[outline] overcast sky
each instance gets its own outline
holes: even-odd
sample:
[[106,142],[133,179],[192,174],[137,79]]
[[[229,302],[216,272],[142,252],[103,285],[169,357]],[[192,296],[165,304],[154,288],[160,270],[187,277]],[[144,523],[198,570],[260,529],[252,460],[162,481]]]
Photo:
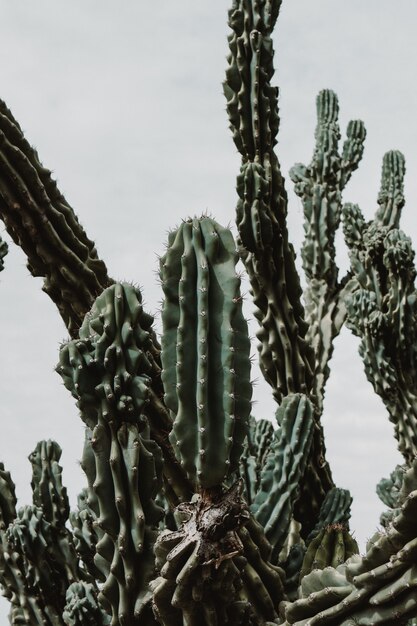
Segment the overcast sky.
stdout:
[[[0,1],[0,97],[6,101],[45,165],[53,170],[59,185],[106,262],[112,278],[133,280],[141,285],[148,310],[156,313],[161,295],[156,279],[157,254],[162,252],[167,230],[185,217],[208,210],[220,223],[234,222],[235,180],[240,162],[229,133],[221,84],[226,64],[227,1],[162,0],[158,2],[91,0],[44,0]],[[280,87],[281,129],[278,151],[289,192],[288,170],[296,161],[310,162],[315,122],[315,96],[321,88],[332,88],[339,94],[342,131],[351,117],[364,119],[368,132],[364,158],[343,199],[358,202],[369,218],[375,209],[383,153],[392,148],[403,150],[407,158],[406,205],[401,226],[415,240],[417,220],[413,204],[417,195],[417,94],[415,75],[417,4],[412,0],[349,0],[284,0],[275,36],[276,82]],[[30,465],[26,458],[40,438],[55,438],[63,448],[64,477],[73,505],[84,480],[77,463],[82,450],[83,428],[72,400],[55,372],[59,343],[67,334],[53,303],[41,291],[41,280],[30,278],[22,252],[12,245],[0,278],[1,371],[0,386],[2,431],[0,457],[12,472],[21,504],[30,502]],[[326,397],[324,422],[328,453],[337,485],[349,488],[354,496],[352,526],[363,550],[365,539],[375,530],[383,506],[374,494],[376,483],[400,461],[385,410],[366,380],[357,351],[357,340],[346,331],[338,341]],[[272,419],[275,410],[268,387],[260,383],[255,391],[255,416]],[[292,240],[299,249],[302,235],[301,202],[291,193],[289,225]],[[342,267],[346,267],[346,255],[341,240],[338,253]]]

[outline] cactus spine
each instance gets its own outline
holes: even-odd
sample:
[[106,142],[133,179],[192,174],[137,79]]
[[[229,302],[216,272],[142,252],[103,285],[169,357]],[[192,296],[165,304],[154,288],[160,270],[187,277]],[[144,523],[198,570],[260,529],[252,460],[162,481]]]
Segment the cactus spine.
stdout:
[[[30,273],[44,278],[44,289],[57,306],[71,337],[61,346],[57,371],[75,400],[86,429],[81,464],[88,480],[72,513],[62,480],[61,449],[55,441],[40,441],[31,455],[33,503],[16,510],[15,486],[10,475],[0,462],[0,583],[10,603],[10,624],[38,626],[229,626],[395,624],[412,626],[417,618],[416,504],[417,500],[416,304],[414,255],[409,238],[400,230],[405,166],[401,152],[385,154],[376,217],[367,223],[357,205],[343,205],[343,192],[362,155],[366,132],[362,121],[350,121],[343,146],[339,150],[338,99],[331,90],[321,91],[317,99],[317,127],[311,164],[293,166],[290,175],[303,205],[305,238],[301,253],[307,285],[303,295],[286,224],[288,200],[275,147],[279,128],[278,91],[271,83],[274,72],[272,34],[282,0],[235,0],[229,14],[229,56],[224,89],[233,139],[242,159],[237,181],[237,246],[230,231],[208,216],[189,218],[169,234],[166,252],[160,259],[163,334],[160,345],[138,288],[110,278],[90,239],[5,104],[0,100],[0,215],[12,240],[26,252]],[[362,557],[349,528],[351,497],[347,490],[335,486],[325,454],[324,433],[320,420],[334,341],[345,322],[358,337],[367,376],[386,406],[405,462],[378,485],[378,494],[389,509],[380,516],[385,530],[376,532]],[[250,283],[257,317],[260,366],[278,405],[275,424],[251,416],[250,346],[235,263],[242,258]],[[342,221],[352,268],[340,279],[335,258],[335,235]],[[8,245],[0,239],[0,271]]]

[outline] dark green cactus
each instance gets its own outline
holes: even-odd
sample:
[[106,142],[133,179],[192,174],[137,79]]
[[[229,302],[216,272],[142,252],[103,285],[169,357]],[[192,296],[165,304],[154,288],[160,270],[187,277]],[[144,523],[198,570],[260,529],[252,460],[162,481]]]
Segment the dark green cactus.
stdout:
[[316,143],[312,161],[309,166],[298,164],[291,169],[290,175],[294,183],[294,191],[300,196],[303,205],[305,238],[301,253],[305,273],[309,283],[305,292],[306,316],[309,326],[307,337],[314,348],[315,362],[314,393],[321,412],[325,386],[330,371],[328,364],[333,352],[333,341],[339,333],[346,317],[345,296],[352,287],[349,275],[339,280],[335,257],[335,236],[340,223],[342,208],[342,193],[353,172],[358,166],[362,156],[366,132],[362,121],[350,121],[347,130],[347,138],[340,153],[338,149],[340,134],[338,123],[339,106],[337,97],[331,90],[324,90],[317,96],[317,126],[315,136]]
[[170,235],[167,252],[160,260],[160,272],[165,299],[162,313],[163,333],[161,361],[164,369],[162,375],[165,392],[165,402],[172,416],[173,424],[170,439],[176,454],[192,483],[202,488],[211,488],[220,484],[238,467],[250,412],[252,390],[250,382],[249,342],[246,322],[243,316],[241,296],[239,291],[240,281],[234,269],[238,259],[232,234],[208,217],[186,221]]
[[355,554],[359,554],[359,549],[356,542],[351,536],[347,528],[341,524],[331,524],[323,528],[310,543],[306,552],[301,569],[300,574],[301,579],[315,569],[324,569],[329,566],[336,568],[343,563],[349,558]]
[[330,566],[322,570],[314,571],[302,580],[300,600],[282,606],[288,624],[302,625],[347,624],[406,624],[409,617],[415,617],[417,604],[415,590],[417,584],[415,560],[416,556],[416,528],[415,524],[417,485],[417,461],[415,461],[406,473],[401,493],[401,510],[394,518],[391,525],[385,533],[377,533],[368,544],[366,554],[362,557],[358,556],[350,558],[346,563],[335,568]]
[[[362,121],[349,122],[345,144],[339,150],[338,99],[331,90],[321,91],[317,99],[317,124],[312,163],[293,167],[290,174],[303,205],[305,238],[301,252],[306,281],[303,294],[286,225],[288,201],[279,161],[274,151],[279,127],[278,91],[271,83],[274,72],[272,34],[282,0],[234,0],[230,13],[229,61],[224,88],[233,140],[243,159],[237,181],[237,246],[230,231],[207,216],[189,218],[170,234],[166,251],[160,260],[163,332],[160,346],[138,287],[111,280],[90,239],[4,103],[0,101],[0,215],[10,236],[26,253],[31,274],[44,277],[44,289],[55,302],[71,337],[61,347],[57,369],[77,405],[86,430],[81,462],[87,483],[71,513],[59,463],[62,449],[53,441],[41,441],[31,455],[33,503],[17,510],[13,480],[0,462],[0,583],[11,604],[10,623],[16,626],[241,626],[391,624],[413,626],[417,617],[417,394],[417,297],[414,285],[416,272],[410,239],[398,228],[403,204],[404,157],[396,150],[385,154],[376,217],[368,223],[356,205],[343,205],[342,192],[361,159],[366,132]],[[385,528],[374,535],[362,557],[349,529],[351,493],[335,486],[325,454],[324,433],[320,420],[334,342],[345,322],[359,338],[366,374],[386,406],[405,462],[376,488],[388,510],[381,518]],[[240,257],[247,271],[258,321],[260,367],[278,405],[275,422],[251,417],[250,345],[236,266]],[[342,220],[352,268],[340,279],[335,257],[336,234]],[[8,246],[0,239],[0,271]]]
[[273,546],[273,559],[276,560],[283,546],[289,530],[295,502],[299,494],[299,484],[309,457],[309,449],[311,445],[314,425],[313,414],[313,408],[308,398],[302,394],[292,394],[287,396],[278,410],[276,415],[279,426],[279,433],[271,447],[271,451],[266,460],[261,472],[259,490],[252,505],[255,519],[263,525],[266,536]]
[[1,272],[4,268],[4,258],[7,254],[8,250],[8,246],[6,242],[0,237],[0,270]]
[[394,426],[399,449],[408,464],[417,452],[417,405],[415,391],[415,383],[417,379],[415,330],[417,297],[414,285],[416,273],[413,261],[414,257],[410,239],[398,228],[401,208],[404,202],[402,193],[405,168],[403,156],[397,152],[389,152],[384,157],[381,187],[378,202],[380,206],[373,221],[366,223],[357,205],[345,205],[344,210],[344,227],[345,239],[350,251],[351,262],[355,283],[351,293],[346,299],[349,327],[361,338],[360,353],[364,362],[366,375],[386,406]]

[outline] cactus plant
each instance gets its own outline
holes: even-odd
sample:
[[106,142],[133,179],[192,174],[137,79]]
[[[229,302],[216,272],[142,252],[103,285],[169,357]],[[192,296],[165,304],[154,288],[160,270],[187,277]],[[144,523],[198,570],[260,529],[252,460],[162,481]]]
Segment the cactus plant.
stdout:
[[[30,273],[44,278],[44,290],[56,305],[70,336],[61,346],[56,370],[76,403],[85,428],[81,465],[87,482],[72,513],[62,480],[61,447],[52,440],[39,442],[31,455],[33,503],[17,510],[14,482],[0,462],[0,583],[10,603],[10,623],[53,626],[222,626],[405,624],[417,618],[416,503],[417,485],[416,304],[414,255],[409,238],[400,230],[405,165],[403,155],[395,150],[384,155],[377,214],[367,223],[356,204],[343,205],[343,192],[362,156],[366,131],[362,121],[350,121],[343,146],[339,149],[338,97],[328,89],[318,94],[315,144],[310,165],[296,164],[289,173],[303,205],[305,238],[301,253],[307,288],[303,292],[287,227],[288,198],[275,147],[279,128],[278,91],[273,85],[273,32],[282,0],[235,0],[229,14],[229,55],[224,90],[233,139],[242,159],[237,181],[237,243],[229,230],[207,215],[187,218],[171,232],[158,268],[163,294],[161,342],[153,327],[154,318],[145,310],[140,288],[111,278],[93,243],[4,102],[0,101],[0,215],[11,238],[27,255]],[[378,485],[378,493],[389,510],[380,517],[385,528],[374,535],[362,556],[349,528],[351,497],[349,491],[335,485],[326,454],[321,414],[335,340],[345,323],[358,337],[366,374],[387,409],[404,463]],[[260,368],[277,404],[274,421],[251,416],[250,342],[236,265],[242,259],[249,281],[257,318]],[[341,278],[336,263],[335,237],[341,222],[350,255],[351,269]],[[0,269],[8,246],[0,239]]]

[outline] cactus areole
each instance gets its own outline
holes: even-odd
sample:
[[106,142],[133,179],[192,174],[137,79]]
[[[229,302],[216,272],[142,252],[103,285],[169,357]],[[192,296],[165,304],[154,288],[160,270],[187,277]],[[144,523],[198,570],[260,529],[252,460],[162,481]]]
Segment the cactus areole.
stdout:
[[[33,503],[17,510],[14,482],[0,462],[0,585],[10,604],[10,624],[37,626],[312,626],[385,625],[412,626],[417,620],[417,303],[414,257],[410,239],[400,230],[405,167],[403,154],[393,150],[383,157],[381,186],[374,218],[367,222],[356,204],[342,204],[343,192],[362,156],[366,133],[363,121],[351,120],[341,146],[338,97],[328,89],[317,96],[317,126],[311,163],[294,165],[289,174],[303,206],[305,239],[301,251],[306,287],[303,293],[287,228],[288,200],[275,147],[279,128],[278,89],[272,85],[274,51],[271,37],[282,0],[235,0],[229,12],[229,55],[224,88],[232,138],[242,158],[237,178],[236,244],[230,230],[206,215],[186,219],[170,233],[159,267],[163,296],[161,341],[153,329],[153,318],[143,307],[141,290],[131,284],[111,279],[91,240],[4,102],[0,101],[0,216],[10,237],[27,255],[29,272],[44,279],[44,290],[56,305],[70,336],[60,349],[57,371],[74,400],[86,430],[81,463],[87,482],[72,512],[62,480],[61,447],[54,441],[40,441],[31,454]],[[334,483],[326,455],[321,415],[334,342],[345,323],[358,338],[366,375],[386,407],[404,463],[378,484],[378,493],[387,509],[381,516],[382,529],[373,536],[361,557],[349,527],[351,495]],[[278,405],[275,415],[256,420],[251,414],[250,344],[236,267],[239,258],[245,265],[257,320],[260,368]],[[352,264],[345,276],[340,276],[335,257],[335,235],[342,225]],[[9,246],[0,239],[0,271]]]

